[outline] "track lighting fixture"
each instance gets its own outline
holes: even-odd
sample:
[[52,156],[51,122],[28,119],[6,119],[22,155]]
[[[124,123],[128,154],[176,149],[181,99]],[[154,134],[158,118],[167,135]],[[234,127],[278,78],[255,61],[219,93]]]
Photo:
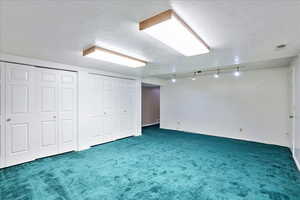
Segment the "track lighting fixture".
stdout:
[[[193,72],[193,76],[191,78],[192,81],[195,81],[199,75],[203,72],[205,73],[207,72],[211,74],[212,73],[213,73],[213,77],[216,78],[216,79],[220,77],[220,71],[221,71],[219,68],[214,70],[208,70],[210,69],[203,71],[201,71],[201,70]],[[233,73],[233,75],[237,77],[241,75],[240,67],[239,66],[237,67],[228,68],[224,68],[221,70],[225,73],[230,70],[231,72],[229,73],[232,73],[231,69],[232,70],[234,70]],[[172,82],[176,82],[176,77],[174,73],[172,80]]]
[[235,72],[234,71],[234,76],[238,77],[239,75],[240,77],[240,70],[238,66]]

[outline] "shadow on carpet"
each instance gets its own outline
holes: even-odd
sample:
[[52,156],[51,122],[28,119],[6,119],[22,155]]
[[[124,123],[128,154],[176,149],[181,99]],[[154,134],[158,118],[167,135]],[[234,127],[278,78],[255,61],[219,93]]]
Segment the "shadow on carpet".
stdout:
[[143,137],[133,137],[93,147],[85,151],[69,153],[42,159],[16,166],[0,170],[0,200],[176,200],[300,200],[300,174],[297,170],[288,148],[283,147],[196,134],[189,134],[177,131],[163,130],[155,126],[143,129]]

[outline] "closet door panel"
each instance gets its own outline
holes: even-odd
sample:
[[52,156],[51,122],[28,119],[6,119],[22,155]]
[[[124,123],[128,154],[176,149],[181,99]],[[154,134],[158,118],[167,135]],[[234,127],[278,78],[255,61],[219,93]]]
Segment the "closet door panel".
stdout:
[[39,151],[38,153],[39,157],[44,157],[56,154],[58,154],[58,122],[57,118],[58,114],[58,72],[55,70],[43,69],[39,69],[36,71],[37,75],[37,81],[36,85],[37,87],[37,102],[38,114],[39,134],[40,132],[39,141]]
[[77,113],[77,78],[76,80],[77,75],[75,72],[59,71],[59,92],[60,96],[59,101],[59,114],[58,118],[59,120],[59,153],[71,151],[76,149],[77,141],[77,117],[76,119]]
[[35,77],[35,68],[25,66],[21,66],[16,64],[7,64],[6,73],[6,130],[5,135],[6,150],[5,154],[7,166],[13,165],[29,161],[35,159],[35,154],[37,150],[37,140],[38,136],[37,132],[36,113],[34,85]]
[[129,128],[129,122],[128,115],[126,114],[122,114],[121,117],[120,122],[121,132],[122,130],[121,135],[122,133],[121,137],[127,137],[129,134],[128,130]]
[[101,143],[104,135],[103,118],[104,113],[103,108],[103,89],[104,87],[103,80],[102,76],[96,75],[90,75],[90,93],[91,95],[89,99],[90,99],[90,107],[89,114],[90,112],[89,119],[89,130],[90,128],[89,137],[90,145],[92,146]]
[[113,137],[113,125],[114,127],[112,115],[105,115],[103,119],[104,135],[102,136],[106,139],[113,139],[111,140],[115,139]]
[[114,139],[118,139],[122,138],[121,134],[120,125],[120,118],[121,120],[120,113],[120,101],[122,101],[120,93],[120,79],[116,78],[114,78],[113,81],[113,85],[112,102],[113,106],[112,113],[113,127],[112,132],[112,136]]
[[[50,155],[56,154],[58,149],[57,148],[57,124],[56,120],[44,120],[42,121],[41,122],[41,148],[45,148],[49,149],[49,147],[55,146],[54,152],[50,153]],[[40,157],[42,157],[41,155]]]
[[[74,120],[72,119],[62,119],[61,122],[61,132],[62,140],[62,144],[66,145],[67,144],[72,143],[73,146],[73,144],[75,139],[73,138],[75,137],[74,132],[74,125],[75,127]],[[74,149],[70,147],[71,149],[69,150],[74,150]]]
[[121,115],[121,121],[122,127],[123,137],[127,137],[133,135],[134,133],[134,124],[136,123],[135,108],[135,100],[136,96],[135,87],[135,81],[131,80],[124,80],[122,86],[122,90]]
[[135,131],[135,127],[136,121],[137,119],[135,105],[136,107],[136,97],[137,99],[136,92],[136,88],[135,81],[130,81],[128,85],[129,96],[128,97],[128,103],[127,110],[129,121],[128,129],[129,135],[133,135]]
[[113,78],[108,77],[104,77],[103,80],[104,87],[103,90],[103,115],[104,113],[103,118],[104,124],[103,122],[104,133],[104,137],[108,140],[114,140],[114,133],[113,128],[114,130],[113,121],[113,100],[114,102],[113,93]]
[[126,83],[128,83],[124,80],[123,79],[120,83],[120,94],[121,98],[120,105],[120,131],[121,137],[126,137],[127,133],[127,130],[128,120],[126,112],[127,102],[128,101],[127,98],[128,93],[127,92],[127,87]]

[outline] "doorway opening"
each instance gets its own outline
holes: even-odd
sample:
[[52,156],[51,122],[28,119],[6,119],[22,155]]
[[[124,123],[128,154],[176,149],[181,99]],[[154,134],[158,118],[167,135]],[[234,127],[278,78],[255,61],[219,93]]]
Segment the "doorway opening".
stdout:
[[158,85],[149,84],[145,83],[142,83],[142,127],[154,126],[158,126],[160,122],[160,86]]

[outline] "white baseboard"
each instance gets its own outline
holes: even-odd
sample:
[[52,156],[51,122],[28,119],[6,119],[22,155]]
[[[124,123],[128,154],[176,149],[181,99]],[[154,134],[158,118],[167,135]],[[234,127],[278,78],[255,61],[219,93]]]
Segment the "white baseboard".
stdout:
[[[269,141],[253,139],[249,138],[241,137],[237,136],[233,137],[234,136],[229,136],[225,133],[212,131],[208,130],[200,130],[188,129],[184,127],[184,128],[175,128],[168,126],[161,125],[160,128],[162,129],[166,129],[185,132],[187,133],[198,134],[204,135],[217,137],[234,139],[246,141],[267,144],[281,146],[290,148],[288,144],[280,143],[274,143]],[[250,135],[252,134],[247,134]]]
[[142,134],[143,133],[139,132],[133,135],[134,136],[141,136]]
[[145,127],[159,124],[159,122],[156,122],[154,123],[142,125],[142,127]]
[[293,154],[293,158],[299,171],[300,171],[300,163],[299,162]]
[[90,146],[83,146],[85,147],[80,147],[75,151],[81,151],[86,150],[90,148]]

